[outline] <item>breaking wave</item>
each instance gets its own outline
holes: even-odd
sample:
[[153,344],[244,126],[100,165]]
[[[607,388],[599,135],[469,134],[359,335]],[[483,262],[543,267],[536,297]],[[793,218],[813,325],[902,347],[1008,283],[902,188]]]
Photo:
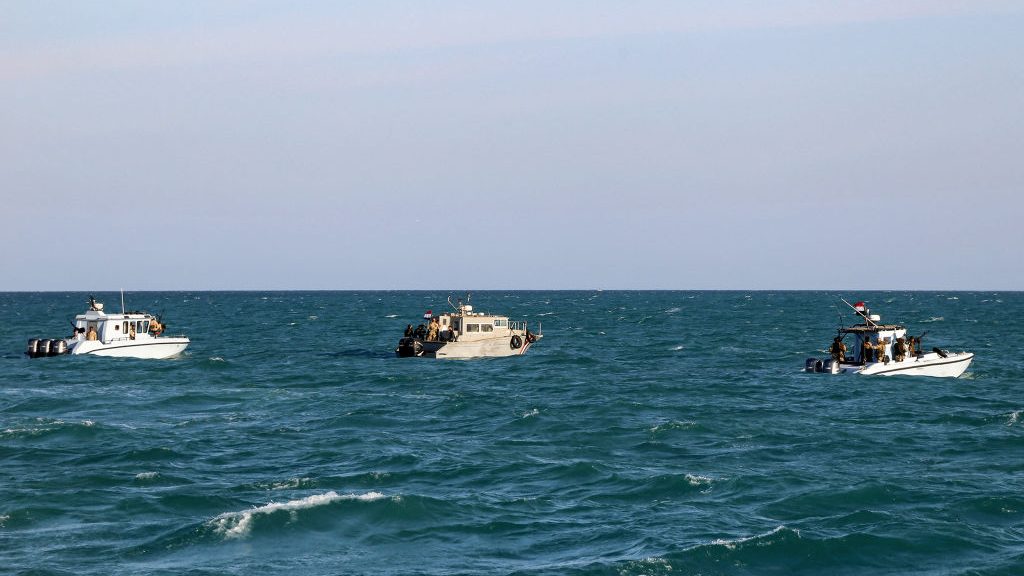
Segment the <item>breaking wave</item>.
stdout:
[[226,539],[235,539],[247,537],[251,532],[253,524],[258,518],[272,515],[281,512],[289,513],[293,522],[298,513],[303,510],[315,508],[341,501],[351,501],[372,502],[386,497],[377,491],[358,495],[354,494],[340,495],[333,491],[327,493],[281,503],[272,502],[268,504],[240,512],[230,512],[222,514],[211,520],[208,524],[215,532],[221,535]]

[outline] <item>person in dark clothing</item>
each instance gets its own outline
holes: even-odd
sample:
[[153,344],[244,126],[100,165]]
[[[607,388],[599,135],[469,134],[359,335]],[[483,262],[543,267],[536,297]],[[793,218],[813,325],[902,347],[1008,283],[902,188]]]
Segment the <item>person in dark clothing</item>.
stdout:
[[861,364],[866,364],[874,361],[874,347],[871,342],[869,338],[865,337],[862,344],[861,353]]
[[894,345],[894,358],[896,362],[902,362],[906,357],[906,351],[907,351],[904,337],[898,337]]
[[830,350],[832,359],[838,362],[842,362],[845,361],[845,355],[847,348],[839,336],[836,336]]

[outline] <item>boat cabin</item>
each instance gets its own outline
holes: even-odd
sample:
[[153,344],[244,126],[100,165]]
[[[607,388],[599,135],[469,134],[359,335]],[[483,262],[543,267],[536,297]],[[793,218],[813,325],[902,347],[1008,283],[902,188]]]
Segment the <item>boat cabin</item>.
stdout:
[[115,314],[107,314],[102,311],[102,304],[97,304],[86,312],[75,317],[75,340],[96,340],[107,343],[140,339],[146,339],[160,334],[161,327],[158,321],[149,314],[138,312],[134,312]]
[[512,330],[525,329],[525,322],[510,321],[506,316],[493,315],[473,312],[471,306],[464,306],[462,313],[450,313],[442,314],[439,318],[440,328],[443,333],[450,326],[453,333],[458,341],[469,341],[508,336]]
[[847,361],[859,364],[863,363],[864,342],[868,341],[874,350],[873,361],[887,356],[893,358],[893,346],[897,339],[906,337],[906,328],[899,325],[890,325],[868,324],[841,328],[839,336],[844,337],[848,334],[852,334],[855,339],[852,347],[849,347],[846,355]]

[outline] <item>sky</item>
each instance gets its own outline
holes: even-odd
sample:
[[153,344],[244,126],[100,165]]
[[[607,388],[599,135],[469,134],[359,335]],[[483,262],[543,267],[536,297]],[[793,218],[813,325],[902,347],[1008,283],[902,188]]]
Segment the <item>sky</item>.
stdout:
[[0,0],[0,291],[408,289],[731,289],[1024,290],[1024,226],[1024,2],[1004,0],[552,1],[114,1]]

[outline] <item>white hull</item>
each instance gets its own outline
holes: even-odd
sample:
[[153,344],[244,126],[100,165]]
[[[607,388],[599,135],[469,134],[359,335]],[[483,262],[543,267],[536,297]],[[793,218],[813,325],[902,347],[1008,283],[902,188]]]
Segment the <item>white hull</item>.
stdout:
[[117,340],[106,343],[100,341],[76,340],[69,341],[69,354],[78,355],[86,354],[98,356],[147,359],[163,359],[175,356],[184,351],[191,341],[185,337],[163,337],[151,338],[147,337],[136,340]]
[[520,336],[518,341],[522,343],[519,348],[513,348],[508,337],[493,338],[461,342],[420,341],[422,351],[415,356],[427,358],[450,359],[463,359],[489,357],[504,357],[524,355],[533,343]]
[[930,353],[917,357],[908,358],[900,362],[891,361],[887,363],[877,362],[868,364],[863,366],[854,364],[839,363],[837,373],[846,373],[862,375],[873,375],[892,376],[897,375],[939,377],[959,377],[966,371],[974,357],[974,353],[966,352],[948,353],[945,358],[936,353]]
[[500,338],[490,340],[470,342],[424,342],[424,356],[428,357],[457,359],[464,358],[493,357],[501,357],[524,355],[532,343],[524,341],[519,349],[512,349],[507,338]]

